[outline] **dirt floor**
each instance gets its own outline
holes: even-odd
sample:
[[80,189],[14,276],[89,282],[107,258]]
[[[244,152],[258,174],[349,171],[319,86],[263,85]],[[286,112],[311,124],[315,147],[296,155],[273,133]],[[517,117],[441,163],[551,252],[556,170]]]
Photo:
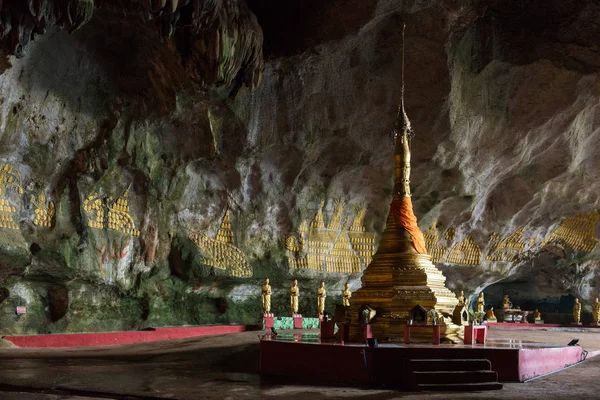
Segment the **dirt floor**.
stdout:
[[[341,398],[373,400],[386,399],[446,399],[450,398],[473,399],[513,399],[518,398],[539,399],[557,399],[600,398],[600,357],[594,357],[577,366],[525,383],[508,383],[500,391],[465,393],[407,393],[385,390],[325,386],[293,385],[261,379],[257,372],[259,353],[259,331],[245,333],[131,345],[81,349],[22,349],[14,348],[0,349],[0,400],[115,399],[179,399],[183,400],[208,399],[328,399]],[[600,351],[600,330],[570,328],[562,329],[550,328],[544,331],[490,329],[490,338],[508,338],[565,344],[576,337],[583,348],[591,352]]]

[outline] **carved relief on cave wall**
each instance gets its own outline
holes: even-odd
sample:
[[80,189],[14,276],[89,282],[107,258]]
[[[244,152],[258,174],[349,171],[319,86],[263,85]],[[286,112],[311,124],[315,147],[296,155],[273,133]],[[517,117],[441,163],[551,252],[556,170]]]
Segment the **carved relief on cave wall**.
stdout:
[[335,201],[333,214],[326,227],[323,215],[324,202],[321,203],[317,213],[309,225],[307,221],[302,222],[296,234],[290,235],[286,240],[286,247],[288,251],[288,264],[291,269],[304,268],[318,271],[336,273],[359,273],[371,262],[375,248],[375,233],[366,232],[363,222],[366,210],[364,206],[356,207],[354,217],[351,223],[349,217],[344,216],[345,201]]
[[108,229],[117,231],[134,236],[139,236],[140,232],[136,228],[132,216],[131,218],[128,202],[129,187],[125,192],[114,201],[110,198],[105,202],[95,193],[87,197],[83,202],[83,210],[87,215],[89,227],[97,229]]
[[31,197],[30,202],[34,205],[35,209],[35,214],[33,222],[36,226],[47,227],[51,227],[53,218],[55,214],[55,206],[53,201],[49,201],[46,203],[45,195],[42,193],[37,196],[37,198],[34,196]]
[[595,229],[599,216],[598,210],[591,212],[577,215],[566,218],[546,239],[542,244],[553,243],[575,250],[586,252],[592,252],[596,247],[599,241],[595,237]]
[[[479,265],[483,251],[471,236],[466,236],[462,241],[453,244],[455,235],[454,227],[445,231],[445,240],[441,240],[435,222],[424,234],[428,251],[434,263],[440,263],[464,265]],[[562,221],[539,246],[543,247],[548,244],[552,244],[578,251],[591,252],[597,247],[598,240],[595,236],[595,228],[599,218],[598,210],[592,212],[571,216]],[[493,232],[490,236],[489,242],[484,246],[487,250],[486,261],[516,262],[523,259],[528,249],[535,246],[536,240],[532,238],[527,244],[523,236],[525,229],[524,225],[502,238],[500,234]]]
[[476,244],[471,236],[467,236],[461,241],[455,244],[450,250],[446,261],[447,263],[467,265],[480,265],[481,251],[480,247]]
[[21,185],[21,174],[15,166],[8,164],[3,164],[0,168],[0,228],[18,230],[19,227],[13,218],[18,209],[11,203],[8,196],[10,191],[13,191],[20,195],[23,193]]
[[489,261],[500,261],[513,262],[518,261],[520,256],[525,249],[525,244],[522,237],[525,227],[521,227],[514,232],[505,237],[506,238],[500,240],[500,235],[493,233],[490,236],[490,241],[491,247],[486,258]]
[[248,262],[246,255],[234,244],[234,236],[231,228],[230,215],[230,208],[227,207],[219,228],[215,238],[210,237],[204,233],[196,232],[190,233],[188,237],[204,252],[203,263],[209,266],[220,270],[227,271],[230,276],[241,277],[251,277],[253,273],[252,269]]
[[430,227],[430,229],[424,232],[424,236],[426,244],[426,248],[434,263],[442,263],[446,260],[449,250],[446,246],[440,243],[440,240],[436,226],[437,222]]

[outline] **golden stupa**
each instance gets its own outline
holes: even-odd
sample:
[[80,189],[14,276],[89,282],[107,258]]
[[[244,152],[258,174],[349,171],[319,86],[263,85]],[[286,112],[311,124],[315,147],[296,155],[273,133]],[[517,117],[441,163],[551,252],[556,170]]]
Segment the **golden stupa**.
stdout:
[[[445,287],[446,278],[431,261],[431,256],[427,254],[424,237],[418,226],[412,207],[410,187],[410,141],[412,137],[412,129],[404,108],[404,65],[402,75],[401,99],[394,133],[395,149],[394,154],[395,170],[394,193],[385,229],[381,237],[378,249],[362,277],[362,287],[354,293],[351,299],[349,337],[351,341],[364,341],[365,323],[364,317],[366,308],[377,311],[370,321],[373,337],[383,340],[401,341],[404,335],[404,326],[412,320],[413,325],[422,325],[431,324],[430,310],[435,309],[438,315],[437,322],[440,327],[441,337],[453,342],[460,341],[458,335],[462,335],[461,327],[451,322],[453,312],[458,303],[456,296]],[[432,328],[412,329],[412,338],[418,341],[426,341],[432,337]]]

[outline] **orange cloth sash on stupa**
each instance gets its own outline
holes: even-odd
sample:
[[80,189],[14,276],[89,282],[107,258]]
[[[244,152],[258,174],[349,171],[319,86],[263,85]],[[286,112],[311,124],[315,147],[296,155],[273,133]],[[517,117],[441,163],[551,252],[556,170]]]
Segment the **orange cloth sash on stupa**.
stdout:
[[424,237],[417,224],[417,219],[414,214],[412,205],[411,198],[407,196],[394,196],[391,206],[391,211],[393,215],[396,226],[404,228],[409,234],[413,242],[413,245],[416,251],[420,254],[427,254]]

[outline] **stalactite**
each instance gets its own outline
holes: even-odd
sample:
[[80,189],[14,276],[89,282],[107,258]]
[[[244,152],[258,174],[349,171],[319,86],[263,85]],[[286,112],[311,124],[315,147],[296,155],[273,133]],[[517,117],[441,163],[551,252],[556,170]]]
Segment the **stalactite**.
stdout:
[[196,81],[206,85],[222,85],[229,86],[235,82],[239,85],[244,84],[252,88],[256,87],[260,80],[263,67],[262,47],[263,41],[262,31],[254,15],[248,8],[244,0],[229,1],[221,0],[21,0],[0,0],[0,47],[5,57],[9,55],[23,56],[26,47],[36,36],[45,32],[48,27],[55,26],[71,33],[82,27],[92,18],[95,8],[108,8],[130,14],[141,14],[152,24],[162,41],[173,40],[188,71]]

